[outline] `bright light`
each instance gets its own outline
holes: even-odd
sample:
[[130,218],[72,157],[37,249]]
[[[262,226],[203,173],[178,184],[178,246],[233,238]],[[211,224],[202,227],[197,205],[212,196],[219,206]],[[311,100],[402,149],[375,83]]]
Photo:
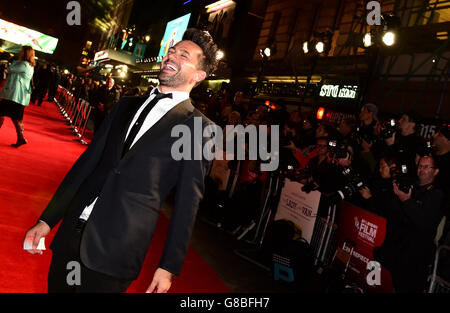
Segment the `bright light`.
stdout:
[[270,57],[271,55],[271,49],[267,47],[267,48],[264,49],[264,53],[266,57]]
[[125,77],[125,72],[121,72],[120,74],[120,78],[121,76],[122,78]]
[[150,41],[150,37],[148,34],[145,38],[146,42],[149,42]]
[[383,35],[382,40],[384,43],[384,44],[388,46],[392,46],[395,42],[395,34],[393,32],[389,31]]
[[364,36],[363,41],[365,47],[370,47],[372,44],[372,37],[370,33],[366,33]]
[[224,56],[224,52],[220,50],[217,52],[216,58],[217,60],[221,60]]
[[316,118],[320,120],[323,118],[325,110],[323,107],[320,107],[317,112]]
[[67,75],[69,72],[66,68],[64,71],[64,75],[65,73]]
[[324,43],[322,42],[318,42],[315,47],[317,52],[319,53],[323,53],[324,51]]
[[105,68],[113,68],[113,65],[109,64],[107,64],[106,63]]
[[306,55],[309,51],[308,47],[308,43],[306,40],[303,44],[303,50]]

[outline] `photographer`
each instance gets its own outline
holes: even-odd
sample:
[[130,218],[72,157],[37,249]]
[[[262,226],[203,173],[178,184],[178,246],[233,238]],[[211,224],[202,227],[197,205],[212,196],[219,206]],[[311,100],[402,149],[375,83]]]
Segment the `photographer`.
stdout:
[[375,132],[377,124],[377,117],[378,109],[376,105],[371,103],[366,103],[363,107],[360,113],[359,118],[361,123],[354,135],[354,140],[356,148],[355,155],[354,166],[362,175],[368,179],[372,177],[375,172],[377,162],[375,156],[374,149],[374,145],[377,145],[377,137]]
[[373,181],[370,187],[366,186],[358,191],[365,200],[362,207],[380,216],[387,217],[387,212],[386,208],[388,204],[394,197],[392,182],[396,175],[398,162],[395,156],[388,154],[381,158],[379,164],[379,174]]
[[417,155],[424,145],[422,140],[416,131],[420,121],[420,117],[415,111],[410,111],[402,115],[402,116],[398,122],[398,132],[393,133],[392,137],[385,139],[385,142],[388,147],[388,151],[397,154],[399,159],[403,161],[407,165],[409,169],[416,169],[416,164],[415,160]]
[[331,178],[336,175],[333,166],[330,162],[328,153],[329,141],[327,137],[318,137],[316,140],[316,149],[317,153],[315,157],[311,158],[307,164],[305,172],[307,173],[306,177],[301,177],[301,182],[306,185],[306,190],[318,190],[324,193],[328,193],[335,190],[335,181]]
[[390,201],[387,216],[387,226],[385,240],[381,247],[374,249],[374,258],[391,272],[393,282],[396,292],[423,292],[428,274],[428,267],[433,259],[435,247],[434,241],[437,228],[443,216],[443,192],[435,186],[434,182],[439,170],[433,156],[422,156],[419,161],[417,172],[419,182],[417,186],[405,191],[400,190],[397,180],[393,182],[394,201]]

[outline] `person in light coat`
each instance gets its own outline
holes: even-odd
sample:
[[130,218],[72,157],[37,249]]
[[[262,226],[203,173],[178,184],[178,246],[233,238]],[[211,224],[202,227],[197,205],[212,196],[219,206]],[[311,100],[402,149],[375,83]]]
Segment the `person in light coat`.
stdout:
[[0,128],[4,121],[4,116],[10,117],[16,129],[17,135],[17,142],[11,145],[16,148],[27,143],[27,141],[24,137],[23,116],[25,107],[29,105],[32,90],[31,85],[31,81],[33,76],[35,63],[35,50],[30,46],[23,46],[19,55],[18,60],[13,61],[11,65],[8,68],[8,73],[5,84],[0,92],[0,98],[2,99],[0,102]]

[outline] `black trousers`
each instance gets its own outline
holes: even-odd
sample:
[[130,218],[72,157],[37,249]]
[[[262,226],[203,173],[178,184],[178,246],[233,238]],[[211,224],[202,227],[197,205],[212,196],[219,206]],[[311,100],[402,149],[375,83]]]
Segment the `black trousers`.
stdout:
[[101,273],[91,270],[82,264],[79,253],[80,249],[81,236],[84,229],[85,222],[80,220],[68,245],[66,250],[61,252],[55,252],[53,255],[48,276],[48,293],[94,293],[98,292],[115,293],[121,293],[127,290],[132,281],[123,280]]

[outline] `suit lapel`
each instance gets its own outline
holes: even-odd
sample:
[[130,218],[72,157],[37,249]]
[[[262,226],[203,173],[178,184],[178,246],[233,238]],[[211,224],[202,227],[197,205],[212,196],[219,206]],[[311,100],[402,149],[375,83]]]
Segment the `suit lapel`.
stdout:
[[[194,108],[190,102],[190,100],[185,100],[178,104],[168,112],[146,132],[144,134],[131,148],[128,152],[124,155],[123,160],[127,159],[133,155],[143,147],[149,146],[155,140],[171,130],[175,125],[182,124],[191,117],[194,110]],[[126,136],[124,134],[123,138]],[[123,147],[123,144],[120,146]]]

